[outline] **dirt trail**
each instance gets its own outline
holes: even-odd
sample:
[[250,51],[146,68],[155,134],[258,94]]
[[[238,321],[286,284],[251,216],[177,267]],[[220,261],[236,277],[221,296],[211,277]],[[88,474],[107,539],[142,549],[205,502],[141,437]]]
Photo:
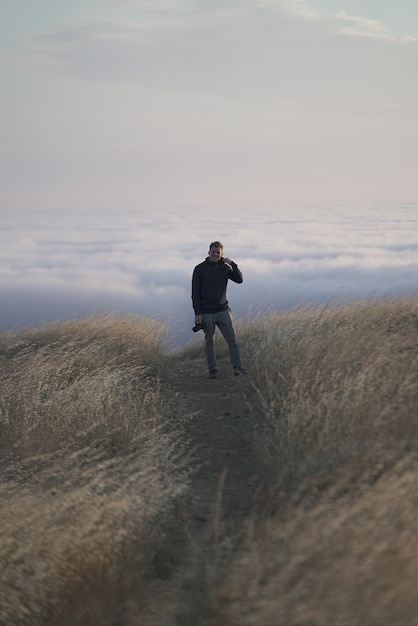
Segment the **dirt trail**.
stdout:
[[[199,495],[202,517],[210,517],[213,507],[217,501],[217,494],[222,485],[222,509],[224,516],[228,517],[237,512],[241,514],[248,509],[250,502],[249,484],[254,467],[253,458],[253,424],[247,400],[250,380],[248,376],[233,377],[228,359],[218,361],[219,378],[214,380],[208,378],[205,367],[199,362],[187,361],[180,364],[175,374],[173,385],[180,397],[186,413],[193,415],[187,427],[192,444],[198,453],[202,466],[195,479],[194,494]],[[197,500],[192,504],[197,505]]]
[[[254,426],[248,402],[248,395],[250,391],[250,376],[234,377],[228,359],[218,360],[219,378],[214,380],[208,378],[206,369],[199,359],[179,362],[170,375],[170,384],[181,403],[183,415],[188,416],[184,423],[184,433],[195,452],[195,457],[198,468],[193,480],[186,508],[184,522],[187,538],[182,549],[184,550],[176,569],[182,568],[182,590],[178,598],[177,623],[182,625],[198,623],[195,616],[183,613],[182,606],[190,606],[190,596],[194,595],[200,606],[211,599],[201,599],[210,587],[208,579],[211,570],[224,555],[220,546],[232,545],[238,534],[245,530],[245,521],[252,510],[254,493],[257,485],[254,440]],[[190,570],[191,580],[183,572],[192,563]],[[188,598],[186,602],[182,602],[182,593]],[[196,560],[200,561],[196,577]]]

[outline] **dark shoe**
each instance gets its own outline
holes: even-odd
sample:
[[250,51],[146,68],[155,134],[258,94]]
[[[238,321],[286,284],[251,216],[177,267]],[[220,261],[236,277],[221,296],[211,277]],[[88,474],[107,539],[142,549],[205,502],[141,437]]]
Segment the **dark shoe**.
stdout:
[[209,370],[209,377],[210,379],[214,379],[218,378],[218,374],[216,369],[213,369]]
[[246,375],[247,373],[246,369],[241,367],[234,367],[233,369],[234,377],[237,377],[242,375]]

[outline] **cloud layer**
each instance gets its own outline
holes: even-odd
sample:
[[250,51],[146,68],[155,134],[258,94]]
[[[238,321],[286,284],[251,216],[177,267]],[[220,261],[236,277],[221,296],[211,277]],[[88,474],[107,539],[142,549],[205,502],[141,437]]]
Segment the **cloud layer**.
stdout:
[[190,284],[193,267],[205,258],[210,241],[220,239],[224,243],[226,255],[236,260],[244,274],[244,285],[229,285],[229,300],[236,316],[243,317],[248,313],[272,308],[279,310],[312,301],[318,302],[417,290],[418,238],[418,205],[405,206],[320,209],[293,209],[248,211],[236,216],[225,211],[196,211],[192,218],[188,212],[165,212],[146,214],[139,212],[110,212],[102,214],[76,212],[57,215],[50,212],[3,215],[0,245],[0,322],[2,331],[17,324],[29,324],[110,310],[122,313],[138,313],[170,320],[175,344],[189,340],[193,316],[190,297]]

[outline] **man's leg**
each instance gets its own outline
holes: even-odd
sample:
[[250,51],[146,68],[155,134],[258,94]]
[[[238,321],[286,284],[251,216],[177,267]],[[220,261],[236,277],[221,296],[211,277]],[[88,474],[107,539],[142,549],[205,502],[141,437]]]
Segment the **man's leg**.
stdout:
[[207,364],[209,371],[216,370],[216,357],[214,347],[214,338],[216,327],[216,316],[212,314],[203,314],[204,323],[205,343],[205,352]]
[[230,360],[233,368],[242,368],[241,364],[240,349],[237,343],[235,330],[231,310],[229,309],[217,314],[217,324],[228,345],[230,356]]

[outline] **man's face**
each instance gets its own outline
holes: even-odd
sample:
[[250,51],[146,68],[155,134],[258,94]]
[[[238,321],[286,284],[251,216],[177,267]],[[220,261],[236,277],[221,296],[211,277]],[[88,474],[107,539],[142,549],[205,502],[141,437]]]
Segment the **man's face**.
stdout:
[[209,251],[209,261],[212,263],[218,263],[222,256],[223,249],[219,247],[211,247]]

